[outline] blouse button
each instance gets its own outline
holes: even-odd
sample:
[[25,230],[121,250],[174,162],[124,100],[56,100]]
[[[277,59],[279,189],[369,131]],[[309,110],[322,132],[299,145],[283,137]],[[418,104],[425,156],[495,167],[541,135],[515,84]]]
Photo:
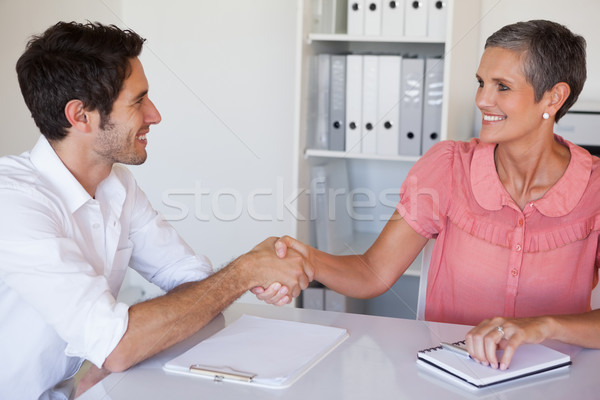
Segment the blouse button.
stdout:
[[534,203],[532,202],[530,202],[529,205],[531,207],[533,207]]
[[520,244],[517,244],[515,248],[517,249],[515,250],[519,252],[520,251],[521,251],[522,248]]
[[524,221],[522,220],[524,219],[519,219],[518,224],[519,226],[523,226]]
[[518,271],[516,269],[512,269],[511,273],[513,277],[516,277],[518,275]]

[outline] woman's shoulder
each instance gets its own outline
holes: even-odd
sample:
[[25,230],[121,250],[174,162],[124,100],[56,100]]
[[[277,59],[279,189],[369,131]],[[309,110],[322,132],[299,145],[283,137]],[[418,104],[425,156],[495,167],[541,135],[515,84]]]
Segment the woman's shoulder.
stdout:
[[422,164],[433,164],[440,168],[448,168],[448,172],[452,169],[459,168],[464,172],[469,170],[474,158],[486,158],[486,153],[493,152],[494,145],[483,143],[477,138],[473,138],[468,141],[457,141],[449,140],[441,141],[433,146],[420,160]]
[[457,156],[461,157],[467,155],[472,154],[480,144],[479,139],[474,138],[469,141],[464,141],[444,140],[439,142],[434,145],[421,157],[426,159],[430,158],[437,158],[441,157],[452,158]]
[[481,142],[479,138],[472,138],[468,141],[448,140],[441,141],[432,146],[424,155],[424,157],[430,155],[440,155],[457,156],[461,157],[466,156],[472,156],[473,153],[479,149],[494,145],[492,145]]

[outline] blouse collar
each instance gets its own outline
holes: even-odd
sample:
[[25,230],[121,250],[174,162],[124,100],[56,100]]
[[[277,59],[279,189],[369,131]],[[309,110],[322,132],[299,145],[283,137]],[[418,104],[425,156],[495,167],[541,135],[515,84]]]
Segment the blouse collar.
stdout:
[[[590,179],[592,164],[592,156],[584,149],[575,145],[555,134],[555,140],[568,147],[571,154],[571,158],[566,170],[562,177],[546,192],[542,198],[531,202],[530,205],[536,208],[543,214],[549,217],[558,217],[566,215],[573,210],[581,199]],[[496,144],[479,142],[474,151],[470,172],[472,190],[475,198],[482,207],[491,211],[500,209],[504,206],[516,207],[516,205],[502,184],[497,173],[494,158],[494,152]]]

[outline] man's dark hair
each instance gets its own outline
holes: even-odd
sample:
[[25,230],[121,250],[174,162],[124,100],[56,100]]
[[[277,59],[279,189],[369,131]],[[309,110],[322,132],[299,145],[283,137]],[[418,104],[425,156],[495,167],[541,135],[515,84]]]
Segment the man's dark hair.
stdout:
[[100,125],[102,129],[108,121],[113,104],[122,88],[123,82],[131,74],[130,59],[140,55],[145,40],[131,30],[123,30],[113,25],[108,26],[96,23],[59,22],[40,35],[32,37],[16,65],[18,79],[22,94],[36,124],[44,136],[49,140],[59,141],[67,135],[67,129],[71,126],[64,113],[66,104],[73,99],[81,100],[85,109],[90,111],[97,110],[101,118]]
[[576,101],[583,88],[586,77],[586,40],[581,36],[573,33],[563,25],[548,20],[533,20],[525,22],[520,22],[503,27],[488,38],[484,47],[498,47],[522,53],[525,78],[534,87],[535,101],[539,102],[545,93],[553,87],[556,83],[565,82],[570,86],[571,91],[570,95],[555,116],[556,123]]

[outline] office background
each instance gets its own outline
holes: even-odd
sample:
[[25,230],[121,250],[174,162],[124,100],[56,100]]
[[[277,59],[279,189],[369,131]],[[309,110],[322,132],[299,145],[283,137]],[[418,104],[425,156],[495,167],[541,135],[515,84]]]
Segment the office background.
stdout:
[[[0,155],[17,154],[32,147],[39,134],[19,93],[14,66],[29,37],[44,30],[59,20],[99,21],[133,29],[148,39],[142,59],[150,84],[150,95],[164,118],[161,124],[152,128],[148,138],[148,160],[144,165],[131,168],[156,209],[163,213],[196,251],[208,255],[218,268],[270,235],[298,234],[298,218],[307,218],[297,208],[300,109],[302,4],[300,0],[252,0],[210,1],[172,0],[168,2],[153,0],[0,0],[0,119],[3,124],[0,134]],[[481,0],[481,19],[469,33],[480,37],[480,54],[486,37],[501,26],[519,20],[546,18],[563,23],[586,38],[588,45],[588,80],[579,100],[600,104],[600,29],[596,16],[600,14],[600,2],[592,0],[528,0]],[[475,93],[476,81],[463,89]],[[464,65],[475,74],[477,65]]]

